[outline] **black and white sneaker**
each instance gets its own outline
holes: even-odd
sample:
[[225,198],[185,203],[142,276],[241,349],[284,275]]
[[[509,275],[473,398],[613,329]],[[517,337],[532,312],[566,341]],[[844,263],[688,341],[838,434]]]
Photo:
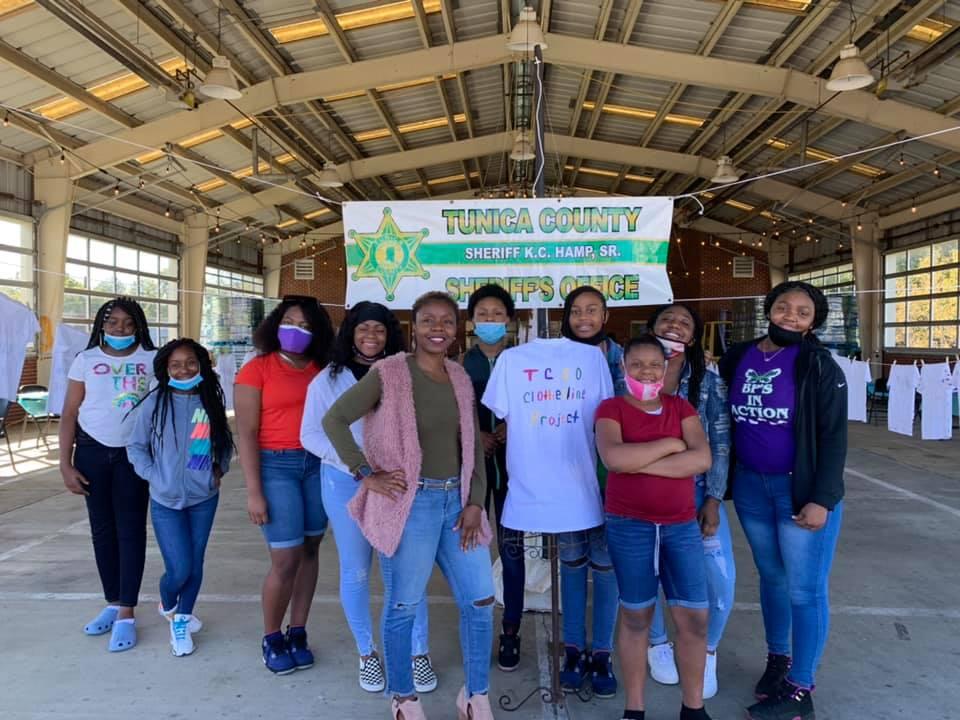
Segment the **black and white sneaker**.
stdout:
[[374,654],[366,658],[360,658],[359,665],[359,685],[365,691],[372,693],[377,693],[385,690],[385,677],[381,661],[379,657]]
[[415,689],[417,693],[428,693],[434,691],[438,685],[438,678],[432,667],[430,659],[428,655],[420,655],[413,658],[412,663]]
[[516,670],[518,666],[520,658],[520,638],[519,634],[509,634],[505,633],[500,635],[500,641],[498,655],[498,667],[505,672],[512,672]]

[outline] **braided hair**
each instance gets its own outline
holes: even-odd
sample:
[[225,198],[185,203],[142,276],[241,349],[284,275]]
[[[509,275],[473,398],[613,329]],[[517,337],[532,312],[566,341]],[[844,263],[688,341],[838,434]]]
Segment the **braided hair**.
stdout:
[[101,346],[104,341],[104,326],[114,308],[119,308],[128,314],[135,323],[135,337],[138,344],[145,350],[155,350],[156,348],[149,333],[148,323],[143,310],[139,303],[131,297],[119,296],[102,305],[97,312],[86,350]]
[[699,407],[700,390],[706,371],[705,352],[703,346],[704,324],[698,313],[689,305],[682,303],[674,303],[658,307],[647,321],[647,328],[649,333],[653,334],[658,318],[667,310],[673,308],[681,308],[689,314],[693,321],[693,333],[692,340],[685,351],[685,361],[691,368],[687,399],[694,407]]
[[[224,394],[217,375],[214,370],[208,350],[192,339],[186,337],[170,341],[158,351],[154,359],[154,372],[157,384],[140,402],[141,404],[152,394],[156,393],[157,399],[152,412],[151,425],[152,440],[149,446],[149,453],[153,459],[154,441],[158,449],[162,446],[165,423],[173,403],[168,366],[172,354],[179,348],[185,348],[193,352],[198,361],[202,380],[196,388],[196,392],[207,415],[210,426],[211,454],[212,462],[216,463],[218,459],[232,452],[234,447],[232,435],[227,421]],[[172,414],[170,422],[175,423]]]

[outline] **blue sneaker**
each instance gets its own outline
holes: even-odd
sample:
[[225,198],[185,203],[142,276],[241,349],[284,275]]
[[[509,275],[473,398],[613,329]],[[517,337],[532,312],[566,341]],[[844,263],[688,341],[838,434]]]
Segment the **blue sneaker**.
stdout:
[[292,673],[296,670],[296,665],[289,651],[284,636],[279,632],[264,637],[262,643],[263,661],[268,670],[277,675],[286,675]]
[[594,697],[602,698],[610,698],[616,695],[618,683],[613,672],[612,659],[609,652],[594,652],[590,658],[591,682]]
[[294,662],[296,670],[309,669],[314,665],[314,656],[307,643],[307,634],[305,628],[288,626],[288,628],[285,639],[289,654]]
[[564,665],[560,673],[560,680],[562,688],[565,692],[574,693],[579,691],[583,684],[588,672],[588,657],[586,653],[573,646],[565,646],[565,658]]

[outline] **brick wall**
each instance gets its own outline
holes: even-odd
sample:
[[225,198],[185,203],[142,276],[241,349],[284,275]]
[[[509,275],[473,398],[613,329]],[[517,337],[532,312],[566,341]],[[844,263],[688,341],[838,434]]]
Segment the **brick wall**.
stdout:
[[[764,250],[737,246],[737,250],[755,257],[755,277],[751,279],[734,279],[732,275],[733,254],[710,244],[710,236],[690,229],[674,232],[674,237],[681,236],[681,244],[671,243],[667,264],[674,295],[678,299],[751,296],[765,294],[770,288],[769,272],[766,265],[767,255]],[[343,305],[346,291],[346,281],[342,248],[315,257],[315,279],[311,281],[294,281],[293,260],[309,255],[313,250],[307,249],[283,255],[279,294],[301,294],[315,296],[328,307],[335,326],[343,319],[343,309],[329,305]],[[630,336],[631,323],[635,321],[645,322],[653,307],[637,307],[611,310],[608,331],[614,333],[621,342]],[[733,311],[733,301],[710,301],[692,303],[706,322],[719,319],[721,310]],[[408,311],[397,311],[400,321],[409,321]],[[560,310],[552,310],[549,319],[556,321],[560,319]],[[724,241],[724,248],[731,249],[731,243]]]

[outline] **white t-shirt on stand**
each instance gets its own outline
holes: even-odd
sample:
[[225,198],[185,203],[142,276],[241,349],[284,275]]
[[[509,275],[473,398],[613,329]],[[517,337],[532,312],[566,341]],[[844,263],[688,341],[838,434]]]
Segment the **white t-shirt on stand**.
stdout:
[[614,394],[612,380],[606,359],[598,347],[562,339],[540,339],[503,351],[495,365],[481,402],[498,417],[507,421],[507,468],[510,479],[502,523],[506,527],[522,531],[555,533],[588,529],[604,524],[603,511],[597,476],[594,431],[595,412],[600,402]]
[[34,313],[26,306],[9,298],[0,292],[0,398],[12,401],[16,398],[22,375],[27,346],[33,340],[41,328]]
[[892,432],[912,437],[915,414],[915,399],[920,380],[920,372],[913,364],[901,365],[894,364],[891,369],[888,385],[889,396],[888,401],[888,429]]
[[948,440],[952,438],[952,421],[953,379],[948,363],[925,364],[921,372],[919,388],[922,396],[921,413],[921,437],[925,440]]
[[119,357],[108,355],[98,347],[83,351],[75,357],[68,374],[69,379],[84,383],[85,395],[80,407],[78,421],[82,429],[102,445],[116,448],[125,446],[133,429],[135,419],[126,417],[149,390],[154,377],[153,362],[156,350],[148,351],[139,348],[128,356]]
[[89,333],[67,325],[61,324],[57,327],[53,348],[47,408],[49,413],[61,414],[68,384],[68,373],[75,357],[86,348],[89,341]]
[[867,422],[867,386],[872,380],[869,363],[856,360],[845,360],[840,366],[846,378],[848,390],[848,420],[852,421]]

